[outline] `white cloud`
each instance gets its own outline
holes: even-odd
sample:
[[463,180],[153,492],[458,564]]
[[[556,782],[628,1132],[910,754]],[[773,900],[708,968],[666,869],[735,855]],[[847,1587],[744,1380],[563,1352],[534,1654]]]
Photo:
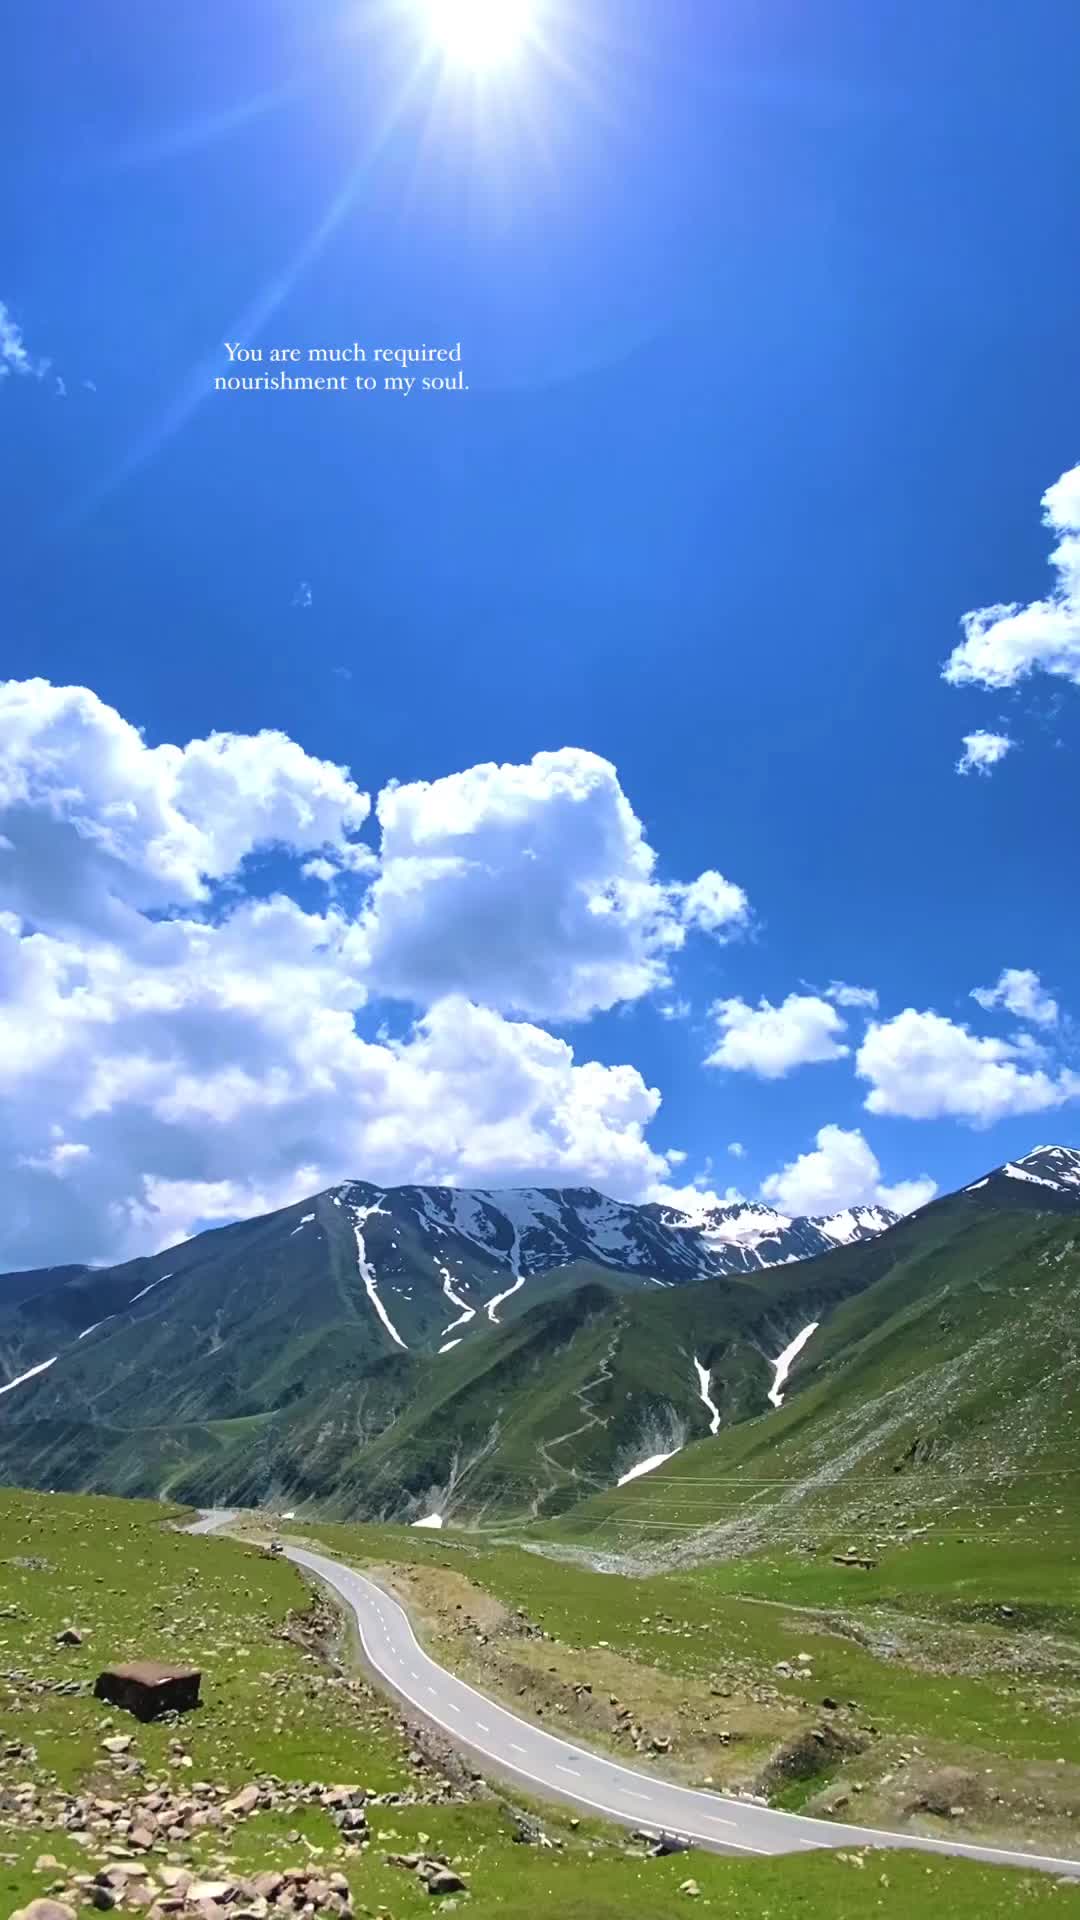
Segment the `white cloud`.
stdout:
[[1049,558],[1057,577],[1050,595],[1025,605],[1014,603],[993,605],[969,612],[961,619],[965,640],[955,648],[944,668],[943,677],[953,685],[973,684],[992,689],[1009,688],[1036,669],[1080,684],[1080,463],[1064,473],[1042,496],[1044,526],[1060,537]]
[[992,767],[999,763],[1015,744],[1009,736],[982,730],[978,730],[963,737],[963,752],[956,764],[956,772],[964,776],[972,771],[988,777]]
[[656,857],[610,763],[584,750],[538,753],[528,765],[483,765],[434,781],[386,787],[376,801],[382,836],[381,868],[364,917],[373,986],[423,1006],[448,993],[465,992],[505,1012],[559,1020],[576,1020],[670,985],[669,960],[684,944],[688,927],[734,930],[746,917],[745,894],[710,871],[688,886],[662,885],[656,876]]
[[743,1143],[737,1141],[733,1141],[728,1144],[727,1151],[731,1156],[740,1159],[745,1157],[746,1149]]
[[740,931],[747,925],[749,918],[749,902],[743,889],[714,870],[706,870],[694,881],[686,885],[676,884],[668,888],[669,897],[678,910],[680,919],[686,927],[721,936],[727,933]]
[[0,830],[12,846],[0,865],[3,904],[42,926],[104,930],[130,924],[131,911],[204,903],[213,883],[233,875],[251,852],[276,845],[298,853],[325,853],[341,863],[354,851],[349,837],[364,823],[371,806],[343,769],[311,757],[283,734],[268,731],[252,736],[217,734],[179,746],[147,747],[139,731],[85,688],[56,688],[44,680],[0,683]]
[[836,1060],[850,1052],[836,1037],[845,1031],[845,1022],[829,1002],[815,995],[790,994],[778,1008],[763,998],[755,1009],[739,998],[717,1001],[711,1010],[722,1035],[705,1063],[735,1071],[746,1071],[768,1079],[780,1078],[800,1065]]
[[830,1124],[817,1131],[816,1147],[762,1182],[761,1197],[790,1215],[828,1215],[856,1205],[881,1206],[898,1213],[908,1213],[927,1203],[937,1191],[936,1182],[926,1175],[891,1185],[882,1182],[880,1164],[861,1132]]
[[[594,1184],[619,1197],[704,1205],[701,1186],[671,1184],[682,1154],[654,1150],[646,1136],[660,1099],[633,1065],[592,1062],[540,1027],[449,990],[475,971],[485,991],[523,1000],[534,978],[526,944],[531,933],[559,987],[545,997],[564,1011],[644,989],[686,936],[679,906],[653,876],[654,860],[611,768],[589,756],[554,755],[492,788],[491,769],[434,785],[441,829],[414,788],[384,793],[392,904],[414,879],[431,917],[390,918],[385,889],[371,913],[307,912],[286,896],[252,897],[237,886],[237,867],[260,846],[284,846],[324,881],[372,860],[355,836],[369,805],[346,771],[309,756],[282,734],[228,735],[157,749],[91,693],[36,682],[0,688],[0,1267],[120,1258],[173,1242],[205,1222],[258,1213],[350,1175],[386,1181]],[[354,1018],[369,994],[373,951],[381,993],[431,992],[430,1003],[402,1037],[361,1038]],[[498,928],[498,895],[484,866],[504,875],[506,921],[527,910],[530,875],[540,896],[524,928]],[[411,970],[400,978],[389,964],[394,945]],[[457,949],[424,962],[427,941]],[[441,883],[462,866],[461,893]]]
[[1031,1070],[1024,1051],[1013,1042],[975,1036],[963,1026],[933,1012],[908,1008],[888,1022],[872,1024],[856,1056],[856,1072],[872,1086],[864,1104],[869,1112],[920,1119],[953,1116],[983,1127],[1005,1117],[1036,1112],[1057,1106],[1080,1093],[1080,1077],[1063,1068],[1054,1077],[1041,1070]]
[[1041,1026],[1051,1026],[1057,1024],[1059,1016],[1058,1004],[1044,989],[1037,973],[1030,969],[1005,968],[1001,973],[995,987],[977,987],[971,991],[971,997],[986,1010],[1000,1007],[1018,1017]]
[[48,369],[49,360],[35,359],[28,353],[23,340],[21,329],[6,304],[0,300],[0,381],[12,375],[31,376],[40,380]]
[[877,990],[848,984],[834,980],[826,991],[826,997],[837,1005],[847,1008],[860,1008],[876,1010],[880,1001]]

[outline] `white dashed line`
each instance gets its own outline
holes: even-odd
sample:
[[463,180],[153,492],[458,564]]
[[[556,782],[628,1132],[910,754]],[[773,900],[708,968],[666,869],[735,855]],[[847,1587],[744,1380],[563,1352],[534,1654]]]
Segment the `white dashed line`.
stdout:
[[560,1763],[556,1763],[556,1770],[571,1775],[577,1779],[581,1776],[579,1770],[574,1769]]
[[527,1751],[523,1747],[512,1742],[510,1743],[511,1751],[524,1755]]
[[490,1733],[490,1728],[483,1723],[476,1722],[477,1730],[486,1735]]

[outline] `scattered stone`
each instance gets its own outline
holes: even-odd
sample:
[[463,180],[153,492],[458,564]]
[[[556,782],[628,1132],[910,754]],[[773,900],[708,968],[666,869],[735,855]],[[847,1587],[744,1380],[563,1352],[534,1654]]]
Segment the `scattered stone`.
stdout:
[[689,1878],[679,1885],[679,1892],[690,1897],[698,1897],[701,1891],[700,1886],[694,1878]]
[[19,1910],[11,1915],[11,1920],[75,1920],[75,1910],[66,1904],[50,1898],[38,1898],[33,1900],[23,1909]]
[[104,1738],[101,1742],[103,1749],[115,1756],[126,1754],[133,1744],[133,1737],[129,1735],[115,1735]]
[[82,1645],[84,1636],[80,1631],[72,1627],[67,1627],[55,1635],[55,1643],[60,1646],[77,1647]]

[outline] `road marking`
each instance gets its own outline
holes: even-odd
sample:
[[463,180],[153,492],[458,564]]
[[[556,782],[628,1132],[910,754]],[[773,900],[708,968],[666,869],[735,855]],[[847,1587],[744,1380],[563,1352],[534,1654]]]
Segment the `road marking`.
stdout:
[[435,1696],[436,1692],[435,1688],[429,1685],[427,1688],[427,1691],[430,1695]]
[[459,1705],[452,1700],[448,1700],[446,1703],[451,1710],[460,1713],[461,1710]]
[[526,1749],[516,1743],[510,1742],[511,1751],[521,1754],[526,1754]]
[[488,1726],[478,1721],[476,1724],[479,1731],[485,1734],[489,1734],[490,1730]]
[[574,1769],[560,1763],[556,1763],[556,1770],[569,1774],[576,1778],[580,1778],[580,1774],[579,1770]]
[[410,1670],[410,1678],[415,1681],[419,1681],[419,1674],[414,1670]]
[[651,1802],[652,1796],[629,1789],[623,1789],[624,1794],[628,1797],[632,1797],[647,1802]]

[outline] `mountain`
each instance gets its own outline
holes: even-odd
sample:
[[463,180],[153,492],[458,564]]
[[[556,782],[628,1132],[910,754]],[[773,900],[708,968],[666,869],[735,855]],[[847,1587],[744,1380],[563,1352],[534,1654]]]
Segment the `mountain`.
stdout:
[[[649,1476],[581,1501],[554,1523],[559,1535],[633,1558],[640,1568],[721,1561],[792,1555],[804,1572],[790,1575],[790,1593],[822,1583],[822,1566],[889,1567],[882,1577],[855,1576],[887,1608],[894,1605],[897,1545],[934,1549],[971,1548],[969,1559],[1017,1556],[1028,1567],[1073,1567],[1076,1555],[1076,1434],[1080,1425],[1080,1152],[1047,1146],[926,1208],[882,1237],[873,1249],[877,1271],[825,1315],[800,1352],[797,1375],[779,1409],[724,1425],[714,1440],[688,1446]],[[984,1618],[978,1575],[951,1591],[955,1618]],[[934,1584],[929,1562],[913,1580]],[[1026,1626],[1055,1626],[1032,1612]],[[840,1263],[842,1253],[800,1270]]]
[[880,1282],[912,1246],[931,1252],[988,1215],[1080,1209],[1080,1153],[1048,1147],[903,1221],[872,1208],[801,1221],[752,1205],[722,1207],[697,1220],[663,1207],[621,1205],[590,1189],[483,1191],[347,1183],[276,1213],[202,1234],[168,1252],[108,1269],[65,1268],[0,1278],[0,1475],[34,1484],[182,1495],[194,1499],[315,1501],[331,1513],[411,1517],[485,1511],[543,1517],[700,1437],[760,1415],[786,1391],[778,1363],[805,1329]]
[[[616,1203],[592,1189],[472,1190],[408,1186],[388,1189],[351,1181],[271,1215],[204,1233],[164,1254],[112,1268],[70,1267],[0,1276],[0,1358],[9,1378],[109,1326],[114,1337],[136,1322],[159,1320],[168,1296],[150,1292],[168,1284],[170,1300],[179,1294],[197,1346],[207,1323],[209,1353],[274,1313],[297,1313],[301,1322],[339,1308],[368,1327],[373,1352],[435,1350],[519,1312],[540,1293],[575,1284],[583,1266],[599,1269],[621,1288],[669,1288],[724,1274],[748,1274],[877,1235],[896,1219],[883,1209],[856,1208],[824,1219],[791,1218],[750,1202],[713,1209],[696,1219],[670,1208]],[[258,1299],[250,1296],[249,1279],[258,1268]]]

